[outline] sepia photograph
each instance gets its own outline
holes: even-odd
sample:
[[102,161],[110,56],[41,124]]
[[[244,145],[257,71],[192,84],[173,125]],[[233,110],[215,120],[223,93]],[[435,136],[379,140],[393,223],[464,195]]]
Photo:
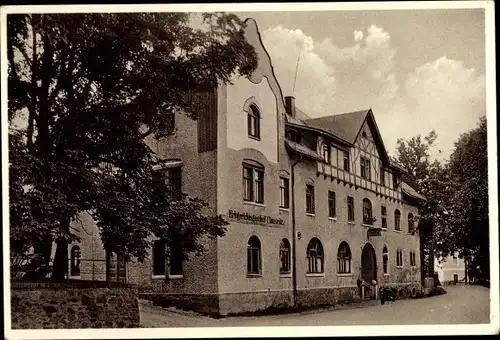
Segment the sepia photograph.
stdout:
[[2,152],[3,283],[5,339],[169,338],[496,334],[500,331],[494,2],[490,1],[412,2],[122,5],[6,6],[1,8]]

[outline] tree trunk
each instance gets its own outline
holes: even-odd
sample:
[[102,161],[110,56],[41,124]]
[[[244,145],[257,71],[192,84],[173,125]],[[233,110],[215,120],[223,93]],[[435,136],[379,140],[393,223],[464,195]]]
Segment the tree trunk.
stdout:
[[[56,241],[57,245],[53,266],[51,280],[57,282],[63,282],[67,273],[68,267],[68,241],[65,239],[60,239]],[[69,232],[70,220],[66,219],[61,222],[61,229],[66,232]]]

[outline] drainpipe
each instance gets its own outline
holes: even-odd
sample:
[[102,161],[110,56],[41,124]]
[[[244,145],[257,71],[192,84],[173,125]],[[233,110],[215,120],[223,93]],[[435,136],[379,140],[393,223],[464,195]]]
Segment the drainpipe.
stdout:
[[297,277],[296,272],[297,274],[296,267],[296,226],[295,203],[295,182],[294,167],[303,160],[301,155],[300,158],[293,163],[291,167],[291,189],[292,217],[292,274],[293,296],[293,306],[296,307],[297,305]]

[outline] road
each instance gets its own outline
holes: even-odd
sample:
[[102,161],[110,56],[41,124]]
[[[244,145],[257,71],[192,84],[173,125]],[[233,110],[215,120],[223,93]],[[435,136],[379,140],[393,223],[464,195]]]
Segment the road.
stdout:
[[291,314],[264,316],[240,317],[230,317],[219,319],[215,319],[184,311],[173,311],[150,305],[141,302],[141,327],[153,328],[158,327],[164,328],[171,327],[237,327],[260,326],[325,326],[348,325],[402,325],[473,324],[489,323],[489,289],[481,286],[459,286],[446,286],[447,294],[428,298],[405,300],[401,300],[383,305],[379,303],[372,303],[365,307],[339,310],[322,310]]

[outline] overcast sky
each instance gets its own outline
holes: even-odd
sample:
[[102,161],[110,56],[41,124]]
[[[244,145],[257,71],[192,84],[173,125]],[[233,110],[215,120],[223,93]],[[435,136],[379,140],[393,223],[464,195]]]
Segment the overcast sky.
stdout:
[[[276,75],[285,95],[295,94],[297,106],[311,116],[316,117],[372,108],[386,147],[391,155],[395,150],[397,137],[409,138],[418,134],[426,135],[432,128],[439,134],[434,155],[438,155],[438,148],[443,152],[438,158],[447,158],[460,134],[476,127],[479,117],[486,114],[485,87],[485,28],[484,9],[434,9],[429,10],[328,11],[314,12],[253,12],[237,13],[242,18],[252,17],[256,20],[265,46],[271,57]],[[293,84],[300,49],[300,59],[294,93]]]

